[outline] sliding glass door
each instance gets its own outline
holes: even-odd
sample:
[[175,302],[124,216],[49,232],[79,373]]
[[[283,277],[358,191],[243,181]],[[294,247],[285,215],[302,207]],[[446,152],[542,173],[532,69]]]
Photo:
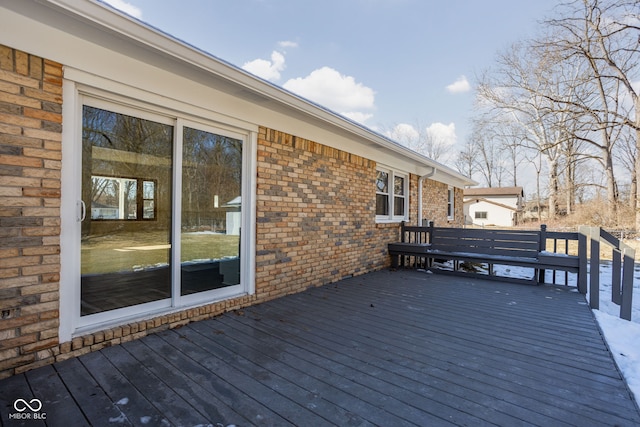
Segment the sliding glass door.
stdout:
[[81,239],[81,316],[164,299],[171,298],[171,231],[173,126],[89,106],[83,106],[82,158],[82,189],[83,215]]
[[210,132],[183,126],[181,225],[180,231],[181,245],[181,294],[185,295],[240,284],[240,255],[242,164],[242,141]]
[[182,120],[114,106],[97,101],[84,104],[82,111],[82,132],[80,274],[80,315],[85,317],[102,313],[102,319],[119,310],[129,316],[165,307],[182,305],[181,297],[187,298],[190,303],[215,299],[218,290],[240,285],[241,248],[243,140],[241,136],[198,125],[185,126]]

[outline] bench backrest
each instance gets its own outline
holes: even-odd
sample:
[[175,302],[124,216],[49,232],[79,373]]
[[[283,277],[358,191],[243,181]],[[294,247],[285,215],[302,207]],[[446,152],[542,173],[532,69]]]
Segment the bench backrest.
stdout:
[[401,235],[400,241],[404,243],[430,243],[431,239],[431,234],[433,230],[434,226],[415,226],[407,225],[403,222],[401,225],[400,233]]
[[463,252],[512,257],[538,258],[540,232],[535,230],[513,230],[465,229],[441,227],[434,227],[431,236],[432,249],[450,252]]

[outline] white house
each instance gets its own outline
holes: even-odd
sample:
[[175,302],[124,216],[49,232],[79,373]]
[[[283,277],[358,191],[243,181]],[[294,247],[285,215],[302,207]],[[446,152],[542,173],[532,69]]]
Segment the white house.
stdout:
[[480,226],[511,226],[518,225],[523,207],[523,191],[522,187],[499,187],[497,188],[468,188],[464,190],[464,208],[465,224]]

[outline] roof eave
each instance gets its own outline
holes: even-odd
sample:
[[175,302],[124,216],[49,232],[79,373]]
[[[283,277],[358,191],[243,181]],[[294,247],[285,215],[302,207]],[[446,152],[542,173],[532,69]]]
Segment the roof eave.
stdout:
[[477,185],[477,183],[469,178],[366,127],[343,116],[273,84],[172,36],[142,21],[136,19],[100,1],[94,0],[38,0],[39,2],[53,5],[90,23],[101,30],[114,32],[123,37],[134,40],[152,50],[179,60],[213,74],[245,89],[308,115],[399,155],[430,168],[435,168],[438,172],[432,178],[462,187]]

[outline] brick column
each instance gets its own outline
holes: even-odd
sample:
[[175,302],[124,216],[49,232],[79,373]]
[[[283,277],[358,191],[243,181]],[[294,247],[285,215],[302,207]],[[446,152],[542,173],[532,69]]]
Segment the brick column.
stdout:
[[60,195],[62,108],[62,68],[60,64],[0,45],[0,361],[0,378],[51,362],[58,351],[60,244]]

